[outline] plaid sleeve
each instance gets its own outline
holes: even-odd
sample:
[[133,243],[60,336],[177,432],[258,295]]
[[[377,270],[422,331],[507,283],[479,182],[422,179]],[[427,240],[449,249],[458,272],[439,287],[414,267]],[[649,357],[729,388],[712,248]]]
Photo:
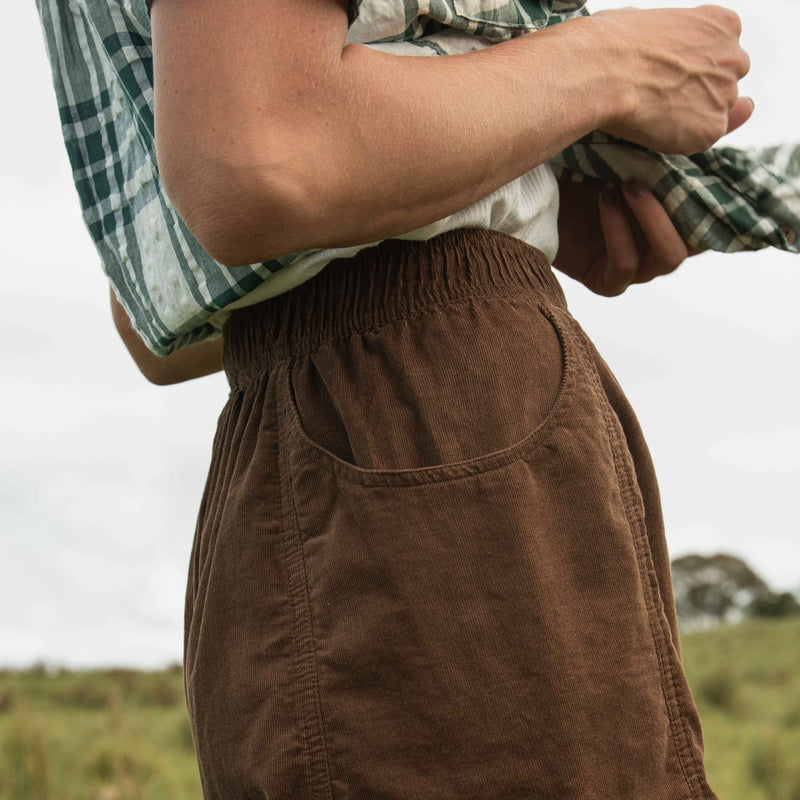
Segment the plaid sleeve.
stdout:
[[595,131],[567,148],[550,162],[558,178],[573,181],[582,181],[589,178],[609,183],[619,183],[635,177],[647,185],[664,206],[684,240],[692,247],[730,253],[746,250],[757,250],[770,246],[796,253],[800,252],[800,145],[788,144],[760,149],[742,150],[731,147],[720,147],[690,156],[668,155]]
[[49,58],[63,135],[84,220],[100,256],[102,267],[135,329],[152,351],[164,356],[186,345],[220,335],[218,311],[247,294],[303,254],[292,254],[273,261],[230,269],[212,259],[187,229],[161,186],[154,144],[153,83],[150,25],[144,0],[36,0]]

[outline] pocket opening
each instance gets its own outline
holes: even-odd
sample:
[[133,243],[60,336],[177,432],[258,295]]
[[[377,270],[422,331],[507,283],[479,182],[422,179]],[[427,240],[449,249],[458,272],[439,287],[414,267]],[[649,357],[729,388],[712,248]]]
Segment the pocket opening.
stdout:
[[[371,485],[425,484],[482,473],[497,469],[521,457],[526,450],[536,446],[539,440],[564,412],[574,389],[576,367],[566,327],[548,307],[537,302],[524,301],[523,305],[537,312],[551,326],[557,341],[560,360],[560,378],[551,403],[533,424],[524,426],[521,433],[509,443],[504,443],[484,452],[441,462],[422,465],[396,463],[366,466],[355,462],[350,454],[346,459],[316,438],[313,424],[311,432],[304,421],[303,408],[309,409],[304,400],[298,403],[294,370],[301,359],[293,359],[286,363],[284,394],[290,431],[319,465],[335,471],[344,479]],[[363,416],[359,421],[364,436],[370,436],[371,432],[365,429],[371,422]],[[519,304],[518,299],[495,297],[511,304]],[[401,440],[409,428],[393,432]],[[368,333],[379,336],[383,327]],[[452,401],[457,403],[464,398],[458,397]],[[350,392],[351,399],[355,397],[355,392]],[[369,398],[364,401],[369,408]]]

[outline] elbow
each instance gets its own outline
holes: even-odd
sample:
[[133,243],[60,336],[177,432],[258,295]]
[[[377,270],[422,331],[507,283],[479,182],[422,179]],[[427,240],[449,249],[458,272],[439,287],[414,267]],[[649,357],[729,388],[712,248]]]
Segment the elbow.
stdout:
[[156,367],[150,368],[139,365],[140,371],[150,384],[158,386],[165,386],[172,385],[178,382],[180,382],[170,375],[168,370],[162,370]]
[[269,198],[236,195],[229,198],[215,197],[213,201],[200,209],[186,221],[187,226],[206,252],[216,261],[226,267],[232,268],[269,261],[304,248],[295,237],[290,236],[289,232],[294,228],[293,218],[280,208]]
[[287,254],[315,246],[308,237],[313,228],[306,223],[317,215],[308,200],[315,194],[310,187],[311,176],[301,171],[243,156],[240,152],[232,155],[224,153],[221,148],[211,155],[194,152],[188,147],[175,152],[159,152],[159,168],[164,189],[187,228],[211,257],[226,267],[237,267],[271,260]]

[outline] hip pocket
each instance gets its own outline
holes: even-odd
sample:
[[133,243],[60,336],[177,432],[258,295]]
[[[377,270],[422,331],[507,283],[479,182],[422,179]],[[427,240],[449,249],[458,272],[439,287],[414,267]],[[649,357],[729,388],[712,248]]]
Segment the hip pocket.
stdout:
[[311,458],[344,474],[351,481],[369,483],[426,483],[486,471],[509,463],[530,447],[566,401],[574,372],[570,347],[555,314],[535,301],[497,295],[467,299],[419,312],[331,343],[288,363],[286,373],[289,424]]
[[[335,797],[515,800],[531,797],[614,797],[622,800],[688,797],[664,691],[666,679],[654,641],[652,586],[644,581],[646,555],[631,528],[630,515],[642,516],[641,497],[620,485],[605,398],[598,391],[574,330],[565,319],[566,336],[556,334],[564,365],[556,398],[540,422],[514,407],[520,429],[534,428],[510,446],[460,461],[401,470],[362,468],[311,441],[291,409],[282,435],[286,529],[291,542],[295,603],[307,617],[297,645],[304,648],[303,692],[316,704],[307,718],[325,752],[328,779]],[[380,384],[365,399],[384,393]],[[392,436],[404,429],[393,423]]]

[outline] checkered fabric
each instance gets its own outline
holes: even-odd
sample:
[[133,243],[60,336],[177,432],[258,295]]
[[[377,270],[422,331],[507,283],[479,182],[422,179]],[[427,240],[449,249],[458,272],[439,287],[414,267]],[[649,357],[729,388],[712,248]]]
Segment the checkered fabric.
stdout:
[[615,183],[637,177],[645,183],[662,203],[683,239],[692,247],[730,253],[745,250],[757,250],[770,246],[796,253],[800,252],[800,145],[789,144],[757,149],[742,150],[731,147],[718,147],[692,156],[666,155],[600,132],[594,132],[580,140],[549,162],[558,177],[574,181],[584,181],[587,177]]
[[[227,268],[210,257],[182,222],[160,184],[154,143],[153,76],[149,8],[144,0],[37,0],[58,103],[63,134],[86,224],[115,293],[148,347],[161,356],[218,334],[232,307],[288,291],[333,259],[354,255],[361,247],[306,250],[245,267]],[[692,157],[667,156],[600,133],[590,134],[549,162],[557,176],[579,181],[591,178],[615,182],[637,175],[661,199],[679,231],[692,246],[730,252],[771,246],[800,253],[800,165],[800,146],[789,145],[747,152],[724,146]],[[350,0],[348,40],[402,53],[433,55],[467,52],[588,13],[582,0]]]

